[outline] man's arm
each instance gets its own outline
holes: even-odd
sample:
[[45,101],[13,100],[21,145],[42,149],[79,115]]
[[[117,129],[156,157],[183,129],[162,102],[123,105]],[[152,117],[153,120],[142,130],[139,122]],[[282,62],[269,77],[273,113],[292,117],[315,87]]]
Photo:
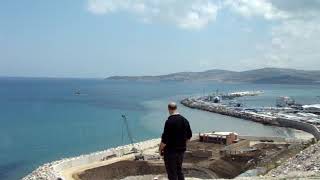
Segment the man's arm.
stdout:
[[159,148],[159,152],[160,156],[164,155],[161,153],[163,152],[166,145],[167,144],[165,144],[162,142],[161,141]]
[[167,144],[168,143],[169,135],[169,128],[167,120],[164,127],[164,130],[162,134],[161,141],[159,148],[159,152],[161,156],[162,152]]
[[187,137],[186,135],[187,140],[190,140],[192,136],[192,131],[190,127],[190,125],[188,121],[189,120],[184,121],[186,122],[186,133]]

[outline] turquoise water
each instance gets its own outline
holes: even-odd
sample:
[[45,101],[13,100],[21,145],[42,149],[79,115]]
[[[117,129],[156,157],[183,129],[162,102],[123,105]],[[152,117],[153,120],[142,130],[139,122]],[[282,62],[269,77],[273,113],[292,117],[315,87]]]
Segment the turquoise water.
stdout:
[[[266,92],[261,96],[242,99],[249,106],[266,106],[275,105],[275,97],[286,95],[292,96],[302,103],[314,103],[319,102],[320,86],[314,85],[268,85],[246,84],[203,83],[165,82],[117,82],[104,80],[90,79],[50,79],[0,78],[0,180],[13,180],[21,178],[43,163],[66,157],[97,151],[127,143],[127,140],[122,141],[122,128],[121,114],[126,114],[136,141],[157,137],[161,134],[162,128],[167,116],[166,107],[167,102],[172,100],[176,101],[191,95],[200,95],[204,92],[219,90],[224,91],[255,90],[262,90]],[[266,126],[251,122],[187,108],[179,106],[181,113],[188,118],[194,132],[217,130],[236,131],[242,134],[256,135],[293,136],[293,130]],[[79,88],[82,94],[78,96],[73,93]]]

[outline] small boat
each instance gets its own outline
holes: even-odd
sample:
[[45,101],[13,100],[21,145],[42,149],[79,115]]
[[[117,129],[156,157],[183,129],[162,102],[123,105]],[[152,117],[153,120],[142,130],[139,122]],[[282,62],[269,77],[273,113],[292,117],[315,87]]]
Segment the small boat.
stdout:
[[80,90],[77,90],[73,93],[76,95],[81,95],[81,94]]

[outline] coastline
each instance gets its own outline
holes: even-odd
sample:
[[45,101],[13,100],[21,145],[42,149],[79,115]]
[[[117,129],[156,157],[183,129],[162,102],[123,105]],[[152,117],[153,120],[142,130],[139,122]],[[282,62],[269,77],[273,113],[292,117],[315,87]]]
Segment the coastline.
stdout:
[[[133,158],[133,154],[129,154],[132,147],[131,145],[124,145],[115,148],[111,148],[106,150],[92,153],[75,157],[67,158],[45,164],[41,166],[31,173],[22,179],[25,180],[45,179],[54,180],[61,179],[65,180],[68,179],[73,179],[72,175],[76,172],[79,172],[89,168],[94,168],[105,164],[109,164],[113,162],[120,161]],[[139,147],[143,150],[156,147],[160,141],[158,137],[157,139],[153,139],[140,142],[135,144],[135,146]],[[297,139],[309,139],[309,135],[305,134],[305,132],[295,131],[299,138]],[[276,119],[272,118],[262,122],[264,124],[274,125],[279,126],[279,124],[272,122]],[[258,120],[254,122],[259,122]]]
[[[133,155],[132,153],[130,157],[130,152],[132,148],[132,145],[124,145],[104,150],[74,157],[66,158],[59,160],[47,163],[39,167],[35,170],[23,178],[21,180],[58,180],[56,179],[65,180],[69,178],[70,172],[64,172],[70,169],[75,168],[72,172],[80,169],[89,164],[100,163],[106,162],[113,158],[119,158],[123,157],[125,158],[129,158]],[[158,146],[160,139],[159,138],[155,139],[152,139],[140,142],[134,144],[134,146],[139,148],[142,150],[146,150]]]
[[[100,81],[72,81],[66,80],[62,81],[42,80],[44,81],[22,80],[16,83],[24,86],[18,91],[14,91],[14,83],[8,85],[8,93],[1,94],[1,98],[17,97],[8,108],[3,109],[3,124],[1,128],[3,144],[0,148],[3,152],[0,175],[3,179],[12,180],[20,179],[45,163],[65,158],[107,149],[118,146],[121,139],[119,130],[121,126],[119,119],[120,114],[126,112],[133,124],[132,128],[137,131],[134,135],[136,139],[142,140],[156,137],[160,132],[167,113],[165,108],[169,99],[177,102],[183,98],[191,96],[202,95],[202,89],[212,89],[223,88],[226,92],[241,89],[262,89],[272,97],[285,94],[290,96],[299,95],[298,101],[314,102],[310,99],[317,93],[318,87],[303,86],[293,87],[285,85],[280,87],[274,85],[262,86],[219,84],[196,83],[192,84],[188,83],[173,83],[149,84],[119,83],[106,85]],[[241,134],[271,136],[293,136],[292,130],[286,128],[267,126],[249,121],[198,110],[188,108],[180,105],[180,111],[190,120],[196,132],[213,130],[218,131],[235,131]],[[87,91],[83,88],[80,89],[90,96],[73,96],[72,86],[82,87],[89,83],[94,84],[94,88]],[[262,96],[256,103],[273,104],[273,98]],[[44,98],[42,104],[36,104],[40,91]],[[27,86],[27,82],[36,84],[37,90]],[[116,89],[119,94],[111,94],[109,89]],[[16,123],[26,125],[23,129],[16,127]],[[137,94],[141,88],[145,89],[147,93]],[[2,101],[2,105],[7,108],[6,101]],[[28,100],[21,94],[28,94]],[[129,92],[123,92],[129,88],[133,90]],[[143,106],[143,112],[137,109]],[[142,123],[148,122],[148,128]],[[63,82],[67,86],[59,86]],[[170,88],[170,96],[166,92]],[[146,106],[143,102],[149,102]],[[49,85],[51,90],[47,91]],[[88,98],[94,100],[89,102]],[[15,112],[26,112],[24,114]],[[59,137],[59,141],[54,140]],[[22,154],[20,149],[24,149]]]

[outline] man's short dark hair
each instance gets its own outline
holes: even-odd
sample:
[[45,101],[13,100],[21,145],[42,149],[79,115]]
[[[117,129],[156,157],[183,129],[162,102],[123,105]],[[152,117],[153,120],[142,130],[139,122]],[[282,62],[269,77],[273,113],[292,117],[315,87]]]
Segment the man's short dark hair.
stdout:
[[176,110],[177,108],[177,104],[173,102],[168,104],[168,109],[171,110]]

